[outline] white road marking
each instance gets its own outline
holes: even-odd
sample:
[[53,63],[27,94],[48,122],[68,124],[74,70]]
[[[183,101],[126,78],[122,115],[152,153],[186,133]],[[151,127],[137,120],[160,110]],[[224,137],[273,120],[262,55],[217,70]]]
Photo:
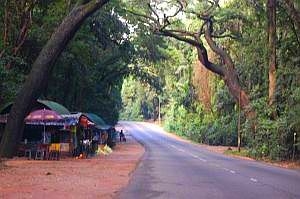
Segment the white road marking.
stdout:
[[197,155],[191,154],[191,156],[197,159],[199,158]]
[[177,148],[177,150],[181,152],[185,152],[185,150],[180,148]]
[[259,181],[258,180],[254,178],[250,178],[251,181],[255,182]]
[[204,162],[206,162],[208,161],[202,158],[198,157],[198,159]]
[[201,161],[206,162],[207,162],[207,160],[200,157],[192,153],[188,152],[185,150],[181,148],[174,146],[176,145],[170,144],[168,145],[173,148],[174,148],[179,151],[187,154]]
[[[185,150],[185,149],[182,148],[172,144],[168,144],[168,140],[164,138],[162,138],[157,140],[161,142],[162,143],[166,143],[167,146],[176,149],[178,151],[185,153],[188,155],[192,156],[194,158],[204,162],[207,162],[207,160],[202,158],[197,155]],[[224,170],[233,174],[236,174],[236,171],[223,167],[220,165],[213,163],[209,162],[208,164],[219,168]],[[143,133],[147,136],[151,138],[153,138],[155,135],[155,133],[153,134],[145,132],[144,129],[138,127],[142,132]],[[258,180],[254,178],[250,178],[250,182],[251,181],[257,184]]]
[[216,167],[220,168],[221,166],[217,164],[214,163],[210,163],[210,165]]
[[190,155],[195,158],[200,160],[204,162],[206,162],[208,161],[198,156],[191,153],[187,153]]

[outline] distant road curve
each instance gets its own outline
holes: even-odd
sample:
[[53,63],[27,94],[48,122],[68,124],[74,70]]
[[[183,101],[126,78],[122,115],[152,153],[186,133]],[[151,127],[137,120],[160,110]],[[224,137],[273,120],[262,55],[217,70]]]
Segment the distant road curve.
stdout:
[[120,122],[124,129],[145,146],[146,152],[139,166],[135,172],[128,186],[122,190],[118,197],[122,199],[145,199],[149,198],[176,199],[194,199],[212,199],[216,198],[233,199],[292,199],[296,198],[300,199],[300,171],[275,167],[254,161],[237,159],[208,151],[200,146],[177,140],[166,135],[162,129],[153,124],[134,122]]

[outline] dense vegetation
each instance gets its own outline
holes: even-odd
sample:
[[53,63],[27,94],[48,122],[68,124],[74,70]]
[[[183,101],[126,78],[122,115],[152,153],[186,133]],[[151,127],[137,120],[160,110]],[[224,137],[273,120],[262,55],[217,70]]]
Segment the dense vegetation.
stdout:
[[[249,155],[260,158],[284,159],[299,158],[300,150],[300,76],[299,72],[300,60],[300,0],[294,2],[287,0],[262,0],[252,1],[248,0],[208,1],[153,1],[129,0],[119,1],[113,0],[84,21],[75,35],[56,61],[41,92],[40,98],[54,100],[64,105],[72,111],[94,112],[103,117],[108,123],[115,124],[119,118],[134,120],[157,119],[161,116],[165,128],[180,135],[185,136],[197,142],[218,145],[237,145],[238,129],[242,135],[242,145],[248,149]],[[0,13],[0,107],[15,99],[39,54],[55,30],[78,3],[84,3],[89,1],[61,0],[52,1],[48,0],[1,0]]]
[[[84,23],[81,28],[55,64],[54,70],[45,89],[43,90],[41,98],[44,98],[56,101],[64,105],[72,111],[94,112],[102,115],[107,122],[114,123],[118,120],[118,111],[120,107],[120,89],[122,82],[123,75],[114,75],[117,71],[121,71],[125,69],[130,61],[132,48],[131,45],[124,35],[129,33],[128,27],[120,21],[119,15],[110,12],[112,7],[107,7],[104,11],[95,15]],[[26,1],[23,5],[16,1],[6,1],[6,7],[1,7],[2,21],[1,25],[7,26],[7,37],[6,41],[2,40],[0,44],[2,50],[1,65],[1,91],[0,95],[1,101],[1,105],[13,100],[21,84],[30,70],[32,64],[41,49],[45,44],[54,30],[61,21],[68,13],[72,6],[70,1]],[[23,21],[23,15],[28,11],[30,16],[30,23],[27,24],[27,33],[21,38],[23,43],[19,51],[14,54],[14,49],[21,31],[25,25]],[[5,13],[13,18],[9,17],[5,22]],[[32,8],[27,7],[26,3],[32,4]],[[5,31],[5,26],[0,28]]]
[[[159,96],[161,103],[161,111],[164,127],[168,130],[189,138],[197,142],[215,145],[237,145],[239,113],[241,122],[242,145],[248,149],[249,155],[259,158],[284,159],[289,159],[299,155],[300,99],[299,64],[300,45],[299,40],[300,30],[295,21],[288,11],[283,1],[276,1],[276,86],[273,106],[269,102],[269,67],[271,52],[269,43],[267,1],[226,1],[228,2],[213,11],[215,27],[215,32],[222,32],[225,36],[214,39],[232,58],[242,87],[250,97],[251,106],[256,112],[256,132],[253,136],[250,122],[245,116],[245,110],[239,111],[239,104],[229,91],[223,79],[205,69],[197,59],[196,49],[184,41],[180,43],[175,39],[164,38],[167,47],[160,51],[166,58],[152,66],[152,70],[161,78],[162,93],[154,94],[148,91],[149,87],[141,92],[140,85],[129,78],[123,86],[122,98],[125,105],[122,116],[126,119],[147,119],[150,114],[145,114],[145,110],[152,110],[152,118],[157,119],[158,104],[156,100]],[[172,28],[193,32],[194,27],[200,26],[198,18],[187,14],[185,19],[176,20],[168,19]],[[208,55],[210,59],[222,64],[224,60],[210,49]],[[141,19],[151,11],[134,9],[135,14]],[[203,10],[210,5],[204,1],[193,6]],[[299,1],[294,4],[299,14]],[[135,90],[134,98],[129,96]]]

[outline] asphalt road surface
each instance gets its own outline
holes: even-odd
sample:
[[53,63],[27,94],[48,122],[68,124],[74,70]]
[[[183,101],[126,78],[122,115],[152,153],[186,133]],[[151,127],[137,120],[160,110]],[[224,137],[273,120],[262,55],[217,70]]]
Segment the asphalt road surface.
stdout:
[[170,137],[164,133],[162,129],[152,124],[132,122],[120,122],[127,133],[129,133],[145,146],[146,151],[141,162],[134,173],[128,186],[122,190],[118,197],[122,199],[146,199],[150,198],[175,199],[179,198],[186,199],[200,198],[207,199],[221,198],[230,199],[277,199],[300,198],[300,171],[280,168],[254,161],[237,159],[208,151],[200,146],[198,146]]

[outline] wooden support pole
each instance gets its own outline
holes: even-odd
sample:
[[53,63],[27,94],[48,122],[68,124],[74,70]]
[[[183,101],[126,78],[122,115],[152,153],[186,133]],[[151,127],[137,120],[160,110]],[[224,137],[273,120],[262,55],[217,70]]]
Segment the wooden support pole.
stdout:
[[160,97],[158,97],[158,103],[159,107],[157,108],[159,108],[158,112],[160,113],[158,113],[159,125],[161,125],[161,103],[160,105],[161,101],[160,103]]
[[297,144],[296,140],[297,142],[297,138],[296,135],[298,134],[294,133],[294,137],[293,150],[292,159],[294,162],[296,148],[296,142]]
[[239,96],[238,111],[238,151],[240,152],[241,142],[241,138],[240,123],[241,117],[240,108],[241,94],[241,92],[239,92]]

